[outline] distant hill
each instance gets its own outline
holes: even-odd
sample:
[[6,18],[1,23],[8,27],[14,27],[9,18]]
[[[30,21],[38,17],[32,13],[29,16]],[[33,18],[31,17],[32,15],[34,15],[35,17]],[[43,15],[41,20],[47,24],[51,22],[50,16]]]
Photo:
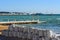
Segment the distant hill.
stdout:
[[0,12],[1,13],[9,13],[11,12],[7,12],[1,11],[3,12]]
[[46,16],[60,16],[60,14],[48,14],[38,13],[34,13],[36,14],[32,14],[30,15],[35,15]]
[[43,13],[36,13],[34,14],[30,14],[33,15],[43,15]]
[[60,16],[60,14],[48,14],[40,13],[36,13],[32,14],[24,12],[10,12],[0,11],[0,15],[35,15],[46,16]]
[[21,12],[8,12],[2,11],[1,10],[0,15],[29,15],[29,13]]

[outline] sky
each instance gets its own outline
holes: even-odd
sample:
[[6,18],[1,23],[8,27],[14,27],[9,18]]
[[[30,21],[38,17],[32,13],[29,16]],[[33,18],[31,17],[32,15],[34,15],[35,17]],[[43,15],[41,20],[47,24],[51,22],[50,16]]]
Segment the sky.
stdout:
[[0,0],[0,11],[7,11],[14,12],[12,11],[16,12],[14,11],[19,12],[24,12],[35,13],[37,12],[40,13],[38,12],[47,13],[49,14],[50,13],[58,14],[56,13],[60,14],[60,0]]

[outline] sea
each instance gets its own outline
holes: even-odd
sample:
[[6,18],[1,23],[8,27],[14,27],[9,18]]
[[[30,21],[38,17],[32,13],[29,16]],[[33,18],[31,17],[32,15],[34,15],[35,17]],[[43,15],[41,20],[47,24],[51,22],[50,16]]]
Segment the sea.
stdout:
[[38,28],[43,29],[51,30],[56,33],[60,33],[60,16],[55,16],[57,15],[53,16],[53,15],[50,16],[46,15],[48,16],[44,15],[46,16],[40,15],[6,15],[4,16],[0,16],[0,22],[9,21],[20,21],[33,20],[37,20],[44,21],[46,22],[35,24],[21,24],[19,25],[24,25],[25,26]]

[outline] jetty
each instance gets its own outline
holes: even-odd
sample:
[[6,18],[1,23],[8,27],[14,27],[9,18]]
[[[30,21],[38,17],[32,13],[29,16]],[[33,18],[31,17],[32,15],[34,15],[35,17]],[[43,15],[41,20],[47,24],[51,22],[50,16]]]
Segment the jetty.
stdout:
[[0,25],[5,25],[16,24],[35,24],[45,22],[45,21],[34,20],[30,21],[29,20],[25,21],[5,21],[7,22],[3,21],[5,22],[0,22]]

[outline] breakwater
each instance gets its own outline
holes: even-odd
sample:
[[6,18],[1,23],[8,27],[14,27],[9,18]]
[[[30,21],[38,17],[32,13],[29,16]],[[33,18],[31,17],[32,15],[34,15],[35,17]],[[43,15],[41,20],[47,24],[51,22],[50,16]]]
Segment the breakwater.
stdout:
[[8,29],[9,30],[6,30],[2,31],[2,35],[7,37],[5,38],[8,40],[14,40],[12,39],[19,40],[58,40],[58,39],[55,35],[55,33],[50,30],[40,29],[39,27],[39,29],[31,27],[22,26],[18,25],[10,25]]

